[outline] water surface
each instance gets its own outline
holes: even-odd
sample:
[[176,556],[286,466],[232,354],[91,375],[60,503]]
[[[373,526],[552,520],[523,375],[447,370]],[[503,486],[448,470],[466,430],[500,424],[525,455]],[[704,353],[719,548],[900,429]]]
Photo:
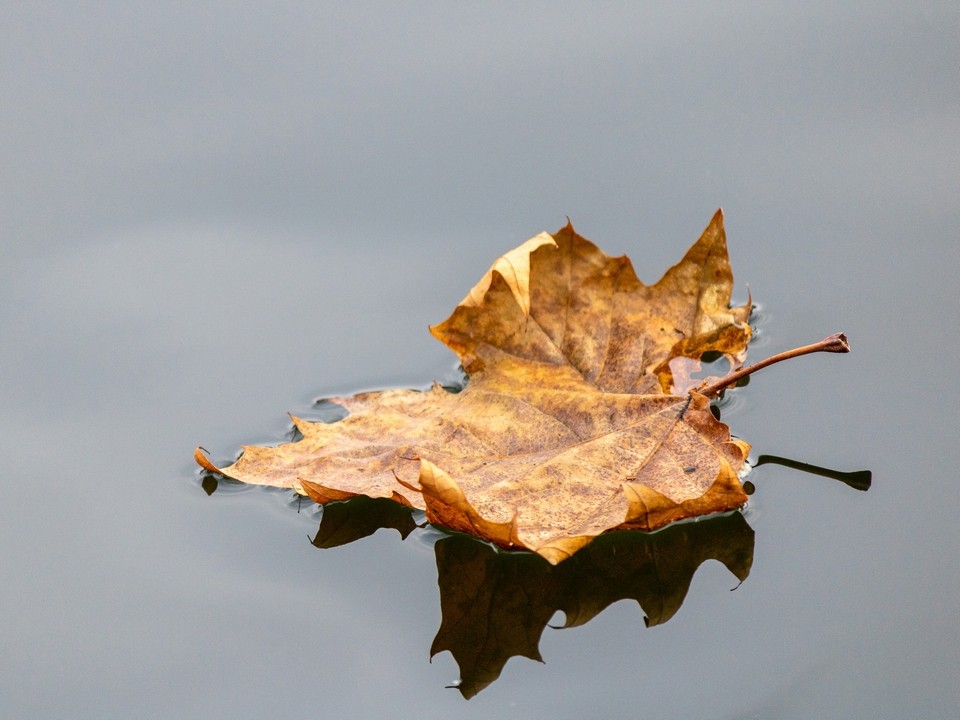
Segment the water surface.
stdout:
[[[5,98],[0,296],[0,417],[6,466],[0,486],[0,610],[0,706],[9,717],[277,717],[309,713],[355,717],[949,718],[960,704],[955,675],[960,659],[956,412],[960,317],[956,144],[960,131],[956,8],[930,3],[909,11],[825,4],[775,13],[763,8],[640,10],[391,11],[313,13],[282,4],[269,13],[117,7],[81,17],[68,10],[6,10],[2,80]],[[810,356],[763,372],[724,403],[723,418],[755,451],[840,471],[872,470],[870,491],[777,464],[760,464],[749,477],[757,488],[742,516],[753,532],[750,571],[744,582],[714,558],[697,567],[682,602],[665,622],[626,595],[580,626],[544,629],[537,646],[543,663],[516,656],[469,701],[450,686],[461,674],[450,652],[429,653],[442,623],[441,594],[451,566],[437,563],[451,541],[435,530],[383,531],[344,546],[316,548],[319,513],[284,493],[222,485],[208,497],[190,456],[197,443],[226,459],[242,445],[288,439],[287,412],[316,417],[315,398],[379,387],[420,387],[457,378],[454,357],[428,334],[500,253],[571,218],[578,230],[613,255],[627,252],[647,283],[676,261],[722,204],[740,302],[750,293],[759,304],[754,359],[845,330],[854,349],[848,356]]]

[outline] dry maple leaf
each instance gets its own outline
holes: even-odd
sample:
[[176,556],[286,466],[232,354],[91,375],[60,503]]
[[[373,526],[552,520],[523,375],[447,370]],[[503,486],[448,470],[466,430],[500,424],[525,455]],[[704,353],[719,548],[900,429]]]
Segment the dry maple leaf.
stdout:
[[672,388],[671,360],[716,352],[726,355],[734,369],[741,367],[750,337],[749,304],[730,309],[732,281],[721,214],[719,210],[684,258],[651,287],[640,283],[627,257],[610,258],[568,225],[553,235],[542,233],[500,258],[447,319],[430,331],[458,354],[470,380],[459,394],[434,385],[430,391],[392,390],[331,399],[350,415],[329,425],[292,418],[303,439],[275,447],[245,447],[237,463],[218,469],[198,447],[195,457],[203,468],[248,483],[290,488],[320,503],[361,495],[382,497],[425,510],[431,522],[482,536],[500,546],[534,550],[555,565],[605,531],[620,527],[653,530],[675,520],[738,508],[747,500],[737,477],[749,448],[711,414],[707,395]]

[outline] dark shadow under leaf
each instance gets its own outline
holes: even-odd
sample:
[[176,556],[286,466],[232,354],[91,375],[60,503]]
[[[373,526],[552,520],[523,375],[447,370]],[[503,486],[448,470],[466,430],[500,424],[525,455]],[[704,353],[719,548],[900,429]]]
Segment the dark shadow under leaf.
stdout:
[[789,468],[839,481],[859,491],[866,491],[870,489],[872,482],[872,471],[866,470],[848,472],[838,471],[774,455],[760,455],[753,467],[765,464],[778,464]]
[[331,548],[344,545],[370,535],[382,528],[396,529],[404,539],[418,526],[412,515],[412,509],[388,499],[359,496],[346,501],[326,503],[323,507],[321,522],[312,544],[319,548]]
[[714,559],[723,563],[738,580],[743,581],[749,573],[753,558],[754,532],[739,513],[698,522],[677,524],[655,533],[620,531],[604,534],[567,561],[554,567],[536,554],[501,551],[469,535],[456,534],[441,540],[435,545],[443,621],[431,648],[431,656],[448,649],[460,667],[461,679],[455,687],[468,699],[497,679],[507,661],[517,655],[540,661],[539,643],[542,632],[558,609],[565,614],[565,628],[584,624],[619,599],[634,599],[642,606],[648,627],[666,622],[680,609],[696,570],[705,560]]

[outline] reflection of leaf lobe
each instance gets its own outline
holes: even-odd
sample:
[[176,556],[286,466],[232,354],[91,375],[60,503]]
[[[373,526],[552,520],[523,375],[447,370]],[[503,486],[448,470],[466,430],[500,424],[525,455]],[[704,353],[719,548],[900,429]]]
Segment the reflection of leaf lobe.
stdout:
[[721,561],[740,582],[746,578],[752,565],[754,533],[741,514],[736,513],[699,522],[678,524],[655,533],[620,531],[602,535],[566,562],[553,567],[538,556],[527,553],[503,553],[467,535],[453,535],[437,542],[436,550],[443,621],[431,648],[431,656],[448,649],[457,661],[461,673],[460,692],[469,698],[497,679],[509,658],[517,655],[540,661],[539,642],[542,632],[558,609],[565,614],[564,628],[583,625],[613,603],[625,599],[635,599],[643,609],[647,626],[662,624],[675,615],[684,600],[696,569],[709,558]]

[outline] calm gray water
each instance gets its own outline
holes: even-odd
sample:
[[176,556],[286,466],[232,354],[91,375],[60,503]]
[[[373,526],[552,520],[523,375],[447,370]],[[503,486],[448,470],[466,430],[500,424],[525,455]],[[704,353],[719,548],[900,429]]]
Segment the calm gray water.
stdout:
[[[956,718],[960,703],[960,547],[957,421],[960,338],[960,82],[960,13],[955,3],[674,6],[669,10],[542,4],[455,10],[444,5],[334,7],[101,3],[94,8],[7,4],[0,12],[0,131],[0,425],[5,468],[0,480],[0,715],[18,718],[504,717],[519,718]],[[456,377],[454,357],[429,335],[498,254],[571,218],[579,231],[611,254],[629,253],[642,279],[651,283],[692,244],[718,205],[724,208],[739,301],[750,291],[759,306],[753,359],[845,330],[854,352],[803,358],[762,372],[725,402],[722,419],[763,454],[840,471],[872,470],[869,492],[773,463],[757,466],[744,528],[709,530],[691,542],[701,555],[681,557],[690,588],[665,587],[641,608],[627,589],[588,574],[544,575],[535,585],[619,600],[579,627],[542,630],[539,662],[517,656],[470,701],[451,688],[461,673],[450,652],[429,653],[441,624],[441,589],[459,586],[482,550],[425,528],[401,537],[388,529],[342,547],[315,548],[320,513],[283,493],[224,485],[208,497],[190,456],[197,443],[226,460],[244,443],[276,443],[288,438],[287,412],[316,417],[318,396],[382,387],[420,387]],[[753,558],[744,583],[715,559],[732,548]],[[564,624],[563,604],[537,605],[541,623]],[[543,568],[513,558],[519,577],[539,578]],[[633,543],[632,557],[661,551]]]

